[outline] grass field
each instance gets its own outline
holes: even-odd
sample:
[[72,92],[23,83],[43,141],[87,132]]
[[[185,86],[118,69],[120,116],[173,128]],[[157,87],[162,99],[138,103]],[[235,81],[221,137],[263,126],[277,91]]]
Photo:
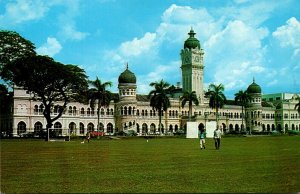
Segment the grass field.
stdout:
[[194,139],[174,138],[164,138],[150,139],[148,143],[142,138],[137,138],[114,140],[93,140],[89,143],[81,144],[79,140],[68,142],[45,142],[41,140],[1,140],[1,193],[66,193],[123,192],[186,192],[300,192],[300,136],[281,136],[279,137],[255,137],[223,138],[221,142],[221,150],[214,150],[212,139],[207,139],[207,150],[200,150],[198,140]]

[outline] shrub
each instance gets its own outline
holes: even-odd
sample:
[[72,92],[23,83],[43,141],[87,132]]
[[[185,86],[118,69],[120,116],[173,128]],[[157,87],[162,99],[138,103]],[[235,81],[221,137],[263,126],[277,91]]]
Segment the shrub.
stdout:
[[290,135],[300,135],[300,131],[293,130],[289,130],[286,132]]

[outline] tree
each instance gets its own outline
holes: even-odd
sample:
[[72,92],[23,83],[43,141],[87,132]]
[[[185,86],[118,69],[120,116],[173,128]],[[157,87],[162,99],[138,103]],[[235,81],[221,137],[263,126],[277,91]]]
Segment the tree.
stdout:
[[154,109],[158,111],[159,117],[159,132],[161,135],[161,124],[162,126],[161,120],[162,112],[165,111],[171,106],[169,98],[167,94],[169,93],[169,88],[170,84],[161,80],[162,81],[154,82],[150,83],[150,86],[155,88],[153,89],[155,90],[151,90],[148,95],[148,98],[150,98],[150,106]]
[[8,71],[4,71],[4,67],[20,58],[24,58],[30,56],[36,55],[35,48],[35,46],[31,42],[20,36],[17,32],[0,30],[0,76],[3,77],[8,78],[7,81],[11,79],[13,75],[11,73],[13,72]]
[[195,105],[199,105],[199,101],[198,99],[195,91],[190,92],[186,91],[185,91],[183,95],[183,96],[180,97],[182,109],[185,106],[186,102],[189,102],[189,121],[191,120],[192,106],[194,102]]
[[[43,114],[47,122],[46,128],[47,132],[52,126],[54,121],[61,117],[67,105],[70,101],[81,101],[81,97],[86,91],[88,87],[87,77],[84,70],[74,65],[65,65],[55,61],[51,58],[46,56],[31,56],[17,59],[16,61],[5,66],[5,70],[11,73],[6,79],[12,81],[16,86],[21,87],[31,93],[34,97],[34,99],[39,100],[43,103],[44,107]],[[59,104],[58,113],[56,116],[51,115],[54,104],[55,103]]]
[[[248,90],[242,91],[244,90],[240,90],[239,92],[235,94],[235,101],[237,104],[242,106],[242,125],[244,128],[244,124],[243,123],[245,119],[244,112],[245,107],[246,107],[251,100],[252,99],[250,94],[246,91]],[[245,122],[246,124],[246,121]]]
[[88,98],[90,101],[90,105],[93,109],[94,108],[96,103],[97,103],[97,131],[101,130],[100,129],[100,109],[103,105],[105,107],[109,106],[110,102],[112,98],[111,92],[105,89],[109,86],[109,87],[113,86],[111,82],[106,82],[102,83],[101,80],[97,79],[99,78],[97,76],[95,81],[89,81],[90,85],[91,83],[92,88],[89,89],[88,94],[89,97]]
[[223,95],[224,87],[222,84],[217,85],[213,84],[210,84],[208,90],[205,94],[208,98],[209,96],[209,107],[213,109],[216,109],[216,116],[217,128],[219,127],[218,124],[218,110],[223,107],[226,102],[226,98],[224,94]]
[[6,134],[7,135],[11,133],[12,125],[12,112],[11,112],[13,105],[13,93],[8,91],[8,89],[4,84],[0,84],[0,133],[5,132]]
[[296,100],[298,100],[298,102],[295,106],[294,108],[296,111],[296,108],[298,112],[300,115],[300,96],[298,96],[297,95]]

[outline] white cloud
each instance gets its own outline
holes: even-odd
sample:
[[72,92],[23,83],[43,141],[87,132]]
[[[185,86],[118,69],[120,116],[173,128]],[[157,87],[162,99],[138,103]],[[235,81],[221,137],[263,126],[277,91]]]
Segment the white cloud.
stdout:
[[294,17],[293,17],[288,20],[287,19],[286,25],[281,26],[277,28],[275,32],[272,33],[273,37],[277,39],[282,47],[292,47],[294,50],[294,56],[299,54],[300,46],[300,22]]
[[210,15],[205,8],[194,9],[188,6],[178,6],[174,4],[173,4],[164,12],[162,18],[162,22],[166,23],[179,24],[184,24],[195,23],[195,21],[199,21],[204,20],[208,22],[212,21],[213,19]]
[[0,25],[13,25],[21,23],[26,21],[35,20],[42,18],[49,9],[49,5],[45,1],[41,0],[18,0],[15,2],[11,2],[6,4],[5,10],[4,14],[0,16]]
[[224,29],[211,36],[204,44],[206,55],[206,67],[209,66],[209,70],[214,74],[213,78],[213,82],[222,83],[225,85],[226,90],[234,90],[244,88],[248,85],[244,80],[250,80],[253,76],[265,71],[265,67],[263,65],[263,61],[265,50],[261,42],[268,34],[268,30],[264,28],[258,28],[258,29],[248,25],[241,21],[235,20],[228,23]]
[[48,37],[47,40],[48,41],[36,50],[38,54],[43,55],[47,55],[51,57],[52,57],[58,53],[59,53],[62,48],[61,44],[57,41],[57,39],[52,37]]
[[147,32],[141,39],[135,38],[131,41],[123,42],[119,48],[120,53],[125,57],[136,56],[138,56],[145,53],[150,51],[155,48],[156,44],[155,39],[156,39],[156,35],[155,33],[151,33]]
[[74,25],[68,24],[67,25],[63,25],[62,28],[62,32],[63,36],[67,39],[76,40],[83,40],[87,35],[88,37],[89,33],[83,32],[81,32],[75,29]]

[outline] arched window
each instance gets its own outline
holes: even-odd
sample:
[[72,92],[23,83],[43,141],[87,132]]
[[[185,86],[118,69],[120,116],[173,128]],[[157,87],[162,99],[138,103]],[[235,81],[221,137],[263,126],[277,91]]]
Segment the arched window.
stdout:
[[42,113],[43,113],[44,109],[44,107],[42,103],[39,107],[39,112]]
[[38,114],[38,105],[35,105],[34,108],[34,114]]
[[73,107],[69,106],[69,112],[68,110],[69,115],[72,115],[72,108]]
[[76,108],[77,107],[73,106],[73,115],[76,115]]
[[100,113],[103,117],[104,113],[104,108],[101,108],[100,112],[102,113]]
[[131,105],[128,109],[128,115],[131,115],[132,113],[132,109]]
[[82,107],[80,112],[83,117],[85,113],[84,111],[84,107],[83,109]]
[[87,116],[90,116],[91,114],[90,108],[88,108],[87,111]]
[[24,133],[26,132],[26,123],[22,121],[18,123],[17,128],[17,134]]
[[124,110],[124,115],[127,115],[127,107],[125,105]]
[[137,110],[137,116],[139,116],[140,115],[139,110],[138,108]]

